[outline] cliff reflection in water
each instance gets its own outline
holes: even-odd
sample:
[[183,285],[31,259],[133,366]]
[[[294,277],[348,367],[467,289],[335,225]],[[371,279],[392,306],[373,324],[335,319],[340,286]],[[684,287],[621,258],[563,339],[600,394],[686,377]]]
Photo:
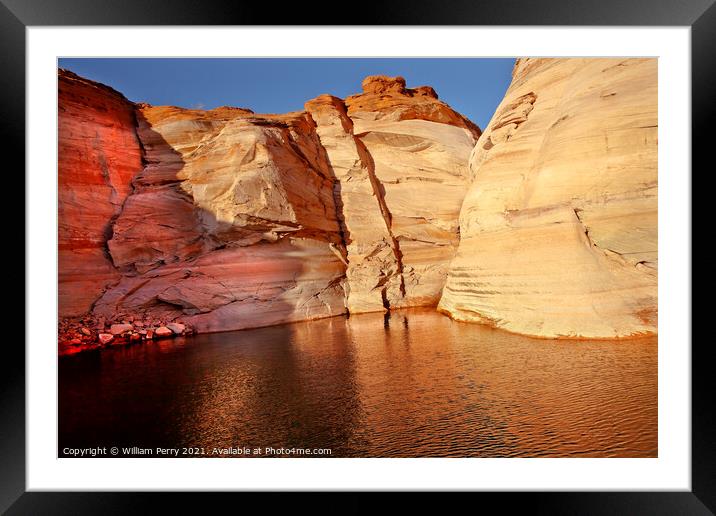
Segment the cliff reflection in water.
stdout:
[[657,455],[657,338],[616,341],[558,341],[530,339],[471,324],[457,323],[429,309],[395,311],[385,320],[383,314],[368,314],[166,341],[97,353],[82,354],[60,359],[59,447],[119,446],[162,447],[271,447],[331,448],[333,457],[516,456],[584,456],[653,457]]

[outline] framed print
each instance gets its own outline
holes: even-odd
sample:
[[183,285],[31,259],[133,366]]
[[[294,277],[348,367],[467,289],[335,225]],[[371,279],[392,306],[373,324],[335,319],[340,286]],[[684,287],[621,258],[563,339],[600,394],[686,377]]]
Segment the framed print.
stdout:
[[335,24],[288,10],[233,3],[148,5],[2,1],[4,132],[8,149],[19,149],[25,133],[26,336],[24,353],[9,345],[3,374],[2,507],[8,514],[125,512],[160,496],[136,491],[354,491],[345,510],[357,510],[373,491],[501,491],[544,513],[708,514],[714,511],[713,410],[708,401],[708,351],[691,337],[691,168],[710,132],[715,8],[710,1],[639,3],[516,2],[505,5],[410,3]]

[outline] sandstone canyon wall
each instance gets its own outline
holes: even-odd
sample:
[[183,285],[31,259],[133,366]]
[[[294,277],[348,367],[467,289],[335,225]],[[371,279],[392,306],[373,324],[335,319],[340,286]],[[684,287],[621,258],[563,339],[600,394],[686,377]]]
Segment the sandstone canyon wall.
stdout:
[[124,276],[96,302],[94,312],[110,320],[137,314],[165,320],[183,319],[199,331],[222,331],[344,313],[343,288],[344,265],[335,250],[342,246],[332,189],[334,181],[311,123],[305,113],[257,116],[247,110],[227,108],[205,111],[138,105],[138,136],[143,145],[146,166],[133,180],[134,190],[115,222],[108,246],[114,264]]
[[95,302],[108,286],[117,282],[121,274],[113,267],[106,244],[112,233],[112,226],[132,188],[131,183],[133,176],[142,170],[141,151],[135,128],[134,105],[122,95],[109,87],[84,79],[69,71],[61,71],[58,76],[58,271],[58,300],[60,317],[81,315],[91,310]]
[[460,212],[460,248],[452,264],[438,309],[456,319],[486,323],[518,333],[543,337],[577,337],[614,338],[657,332],[657,59],[519,59],[514,67],[512,84],[470,157],[471,185]]
[[459,242],[457,218],[468,183],[467,164],[464,160],[480,135],[479,128],[441,102],[431,87],[408,89],[403,79],[372,76],[363,81],[363,93],[343,100],[329,96],[323,96],[308,102],[306,108],[317,124],[317,131],[336,176],[342,224],[347,247],[347,308],[353,313],[411,306],[436,305],[447,275],[447,269]]
[[223,107],[208,111],[131,103],[113,90],[60,69],[59,118],[60,316],[92,315],[105,324],[122,321],[183,321],[199,331],[223,331],[358,312],[437,303],[459,239],[457,219],[468,184],[468,159],[481,130],[439,100],[431,88],[408,89],[401,78],[370,77],[363,82],[364,93],[344,100],[326,95],[307,102],[306,111],[279,115],[258,115],[246,109]]
[[139,321],[138,328],[180,321],[201,332],[231,330],[352,313],[380,311],[409,306],[433,306],[457,320],[484,323],[518,333],[542,337],[618,338],[657,332],[657,63],[655,59],[517,59],[510,87],[485,132],[445,104],[430,87],[408,88],[401,77],[367,76],[360,93],[343,99],[325,94],[306,102],[304,111],[278,115],[260,115],[243,108],[223,107],[208,111],[132,103],[111,88],[59,70],[59,309],[61,318],[88,317],[98,322],[97,332],[114,322]]

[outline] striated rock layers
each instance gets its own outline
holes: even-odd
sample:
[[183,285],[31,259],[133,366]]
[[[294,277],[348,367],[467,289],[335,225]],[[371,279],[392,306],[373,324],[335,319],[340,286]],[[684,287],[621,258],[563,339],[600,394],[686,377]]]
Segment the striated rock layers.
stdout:
[[58,293],[59,315],[63,317],[80,315],[88,312],[106,287],[117,282],[121,275],[113,266],[105,244],[111,235],[114,219],[118,216],[127,197],[132,191],[131,180],[142,168],[140,143],[137,138],[134,105],[122,95],[109,87],[84,79],[68,71],[60,71],[58,79],[58,271]]
[[437,304],[459,238],[457,219],[468,184],[468,158],[481,131],[438,99],[432,88],[407,89],[402,78],[370,77],[363,82],[364,93],[344,100],[325,95],[306,103],[306,111],[279,115],[258,115],[246,109],[223,107],[208,111],[130,103],[115,91],[60,70],[60,316],[88,314],[106,321],[138,320],[180,321],[201,332],[230,330],[402,306]]
[[133,180],[134,190],[114,224],[108,247],[114,264],[123,274],[122,279],[96,302],[94,312],[113,319],[122,314],[148,312],[165,320],[184,319],[199,331],[221,331],[345,313],[343,288],[344,266],[338,251],[342,244],[332,189],[334,181],[309,117],[304,113],[275,116],[256,116],[248,110],[221,108],[209,112],[141,105],[137,107],[138,135],[144,149],[146,166]]
[[318,134],[336,178],[336,196],[347,252],[347,306],[350,312],[368,312],[389,308],[437,304],[449,265],[459,241],[457,218],[467,187],[467,157],[481,132],[476,126],[441,102],[431,87],[406,89],[404,79],[370,76],[363,81],[363,93],[343,100],[326,95],[308,102],[306,108],[316,122]]
[[518,59],[511,86],[469,159],[472,183],[460,213],[460,248],[452,264],[438,309],[456,319],[486,323],[518,333],[544,337],[614,338],[657,332],[657,59]]

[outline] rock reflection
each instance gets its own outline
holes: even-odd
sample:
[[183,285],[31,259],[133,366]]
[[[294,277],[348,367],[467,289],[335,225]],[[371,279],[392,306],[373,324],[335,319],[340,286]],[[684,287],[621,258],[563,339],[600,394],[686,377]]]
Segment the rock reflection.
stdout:
[[655,338],[621,341],[555,341],[530,339],[479,326],[456,322],[427,309],[393,311],[386,319],[382,313],[336,318],[237,332],[196,336],[85,356],[68,357],[60,361],[60,446],[127,446],[272,447],[331,448],[335,457],[474,456],[587,456],[654,457],[657,453],[657,347]]

